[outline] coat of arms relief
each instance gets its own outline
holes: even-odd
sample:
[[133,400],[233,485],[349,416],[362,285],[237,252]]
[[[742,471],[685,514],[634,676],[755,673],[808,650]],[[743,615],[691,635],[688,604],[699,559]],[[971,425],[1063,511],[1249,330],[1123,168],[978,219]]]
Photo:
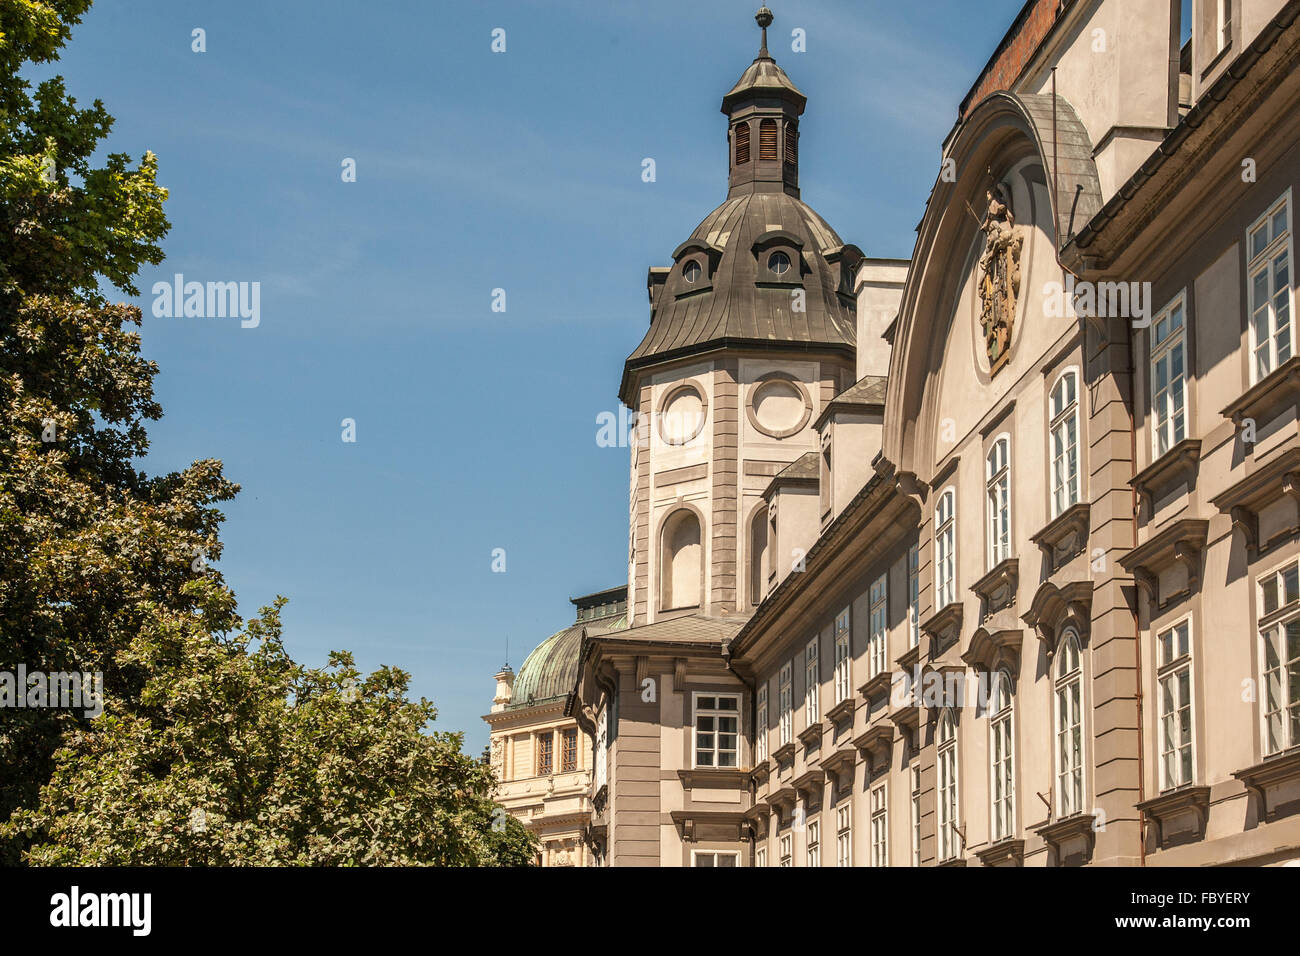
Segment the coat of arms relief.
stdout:
[[1020,261],[1024,238],[1022,227],[1016,226],[1005,187],[998,184],[987,191],[988,209],[981,226],[985,236],[985,246],[979,262],[978,286],[981,305],[980,323],[982,327],[991,374],[996,374],[1005,364],[1008,358],[1017,300],[1021,282]]

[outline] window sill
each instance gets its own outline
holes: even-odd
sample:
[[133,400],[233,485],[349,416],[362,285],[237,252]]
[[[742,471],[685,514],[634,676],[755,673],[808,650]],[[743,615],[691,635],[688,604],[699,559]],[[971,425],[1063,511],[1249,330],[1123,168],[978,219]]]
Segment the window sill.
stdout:
[[1300,780],[1300,744],[1270,757],[1258,764],[1232,774],[1237,779],[1241,781],[1249,792],[1256,797],[1260,821],[1271,822],[1281,816],[1280,807],[1276,802],[1270,807],[1268,798],[1271,792],[1286,784]]
[[1257,428],[1272,418],[1275,414],[1295,405],[1300,392],[1300,355],[1292,357],[1248,389],[1237,399],[1221,410],[1220,414],[1231,420],[1239,431],[1247,419],[1257,422]]
[[1300,448],[1291,448],[1264,465],[1259,467],[1211,500],[1211,504],[1221,512],[1230,516],[1233,528],[1243,533],[1249,556],[1254,557],[1267,550],[1276,542],[1297,532],[1298,527],[1280,529],[1269,541],[1259,541],[1258,513],[1264,508],[1288,494],[1295,502],[1300,516]]
[[1023,866],[1024,852],[1024,840],[1008,837],[1003,838],[987,847],[976,852],[976,856],[984,866],[992,867],[1005,866],[1019,867]]
[[[1138,585],[1148,596],[1153,605],[1162,609],[1176,596],[1193,593],[1199,586],[1201,558],[1207,541],[1209,521],[1202,519],[1184,518],[1176,522],[1119,558],[1119,565],[1134,576]],[[1184,589],[1163,595],[1160,586],[1160,572],[1176,564],[1182,564],[1186,571],[1187,580]]]
[[1185,483],[1189,489],[1196,475],[1202,444],[1200,440],[1188,438],[1175,444],[1146,468],[1131,479],[1130,484],[1136,490],[1147,509],[1148,520],[1154,511],[1154,503],[1161,499],[1179,483]]
[[1061,567],[1071,558],[1086,549],[1090,522],[1090,504],[1081,501],[1068,508],[1031,537],[1031,542],[1038,546],[1048,563],[1049,573],[1053,573]]
[[1014,605],[1018,583],[1018,558],[1009,557],[996,564],[988,573],[973,584],[969,589],[984,601],[986,615],[990,614],[1009,606]]
[[[1208,786],[1184,785],[1136,805],[1138,810],[1150,817],[1154,824],[1156,849],[1164,849],[1172,845],[1172,839],[1191,833],[1191,841],[1204,839],[1207,824],[1210,790]],[[1178,827],[1178,823],[1187,821],[1193,825]],[[1185,837],[1178,842],[1191,842]]]

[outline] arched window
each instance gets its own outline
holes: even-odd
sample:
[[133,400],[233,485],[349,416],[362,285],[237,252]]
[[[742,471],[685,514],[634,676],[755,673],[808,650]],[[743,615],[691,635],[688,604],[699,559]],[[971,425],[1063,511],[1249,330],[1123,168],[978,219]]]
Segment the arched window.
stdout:
[[939,610],[956,601],[955,524],[955,491],[950,487],[941,494],[935,510],[935,609]]
[[1067,628],[1061,637],[1055,660],[1055,746],[1057,813],[1062,818],[1082,811],[1084,797],[1083,760],[1082,688],[1081,658],[1077,632],[1072,628]]
[[990,570],[1011,556],[1010,543],[1011,510],[1010,487],[1010,436],[1002,435],[994,442],[986,458],[986,496],[988,516],[988,566]]
[[999,669],[991,675],[991,690],[988,709],[990,732],[990,797],[992,817],[992,833],[994,842],[1014,836],[1016,831],[1015,818],[1014,747],[1011,683],[1009,674]]
[[938,775],[938,854],[940,861],[951,859],[958,855],[958,796],[957,785],[958,759],[954,718],[950,710],[944,710],[940,716],[938,728],[937,767]]
[[741,122],[735,128],[735,161],[737,165],[747,164],[750,160],[750,128],[748,122]]
[[798,132],[797,124],[793,123],[787,123],[785,128],[784,147],[784,162],[792,165],[797,163],[798,147],[797,148]]
[[660,576],[660,610],[667,610],[700,606],[701,602],[702,582],[702,538],[699,520],[693,512],[684,509],[674,514],[665,524],[662,533],[662,554]]
[[1080,500],[1078,375],[1073,369],[1061,375],[1051,393],[1049,437],[1051,464],[1052,518],[1056,517]]
[[763,119],[760,124],[760,150],[759,157],[760,161],[774,161],[778,159],[778,127],[775,119]]
[[750,528],[749,558],[750,562],[750,595],[751,603],[755,608],[761,603],[766,593],[766,583],[767,577],[764,566],[765,552],[767,541],[767,506],[760,506],[751,519]]

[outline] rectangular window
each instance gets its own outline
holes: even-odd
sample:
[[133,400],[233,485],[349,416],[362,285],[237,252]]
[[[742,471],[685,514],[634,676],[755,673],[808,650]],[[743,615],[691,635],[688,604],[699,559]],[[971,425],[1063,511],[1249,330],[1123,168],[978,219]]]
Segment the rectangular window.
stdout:
[[1156,318],[1151,327],[1151,381],[1150,386],[1152,415],[1153,461],[1186,437],[1185,380],[1185,328],[1184,299],[1181,295]]
[[1292,285],[1291,194],[1289,189],[1270,209],[1251,226],[1247,233],[1248,263],[1247,279],[1249,298],[1252,363],[1251,383],[1257,383],[1294,355],[1292,324]]
[[695,695],[695,767],[738,767],[739,699],[736,695]]
[[757,690],[755,741],[755,753],[756,763],[763,763],[768,758],[768,687],[766,681]]
[[921,867],[921,793],[921,767],[915,762],[910,769],[911,795],[910,803],[911,817],[911,855],[913,867]]
[[838,867],[852,867],[851,806],[847,803],[836,810],[836,861]]
[[793,707],[792,690],[792,663],[788,662],[782,666],[779,675],[779,746],[784,746],[792,741],[792,711]]
[[887,801],[887,783],[883,783],[871,790],[870,797],[871,859],[873,867],[888,867],[888,824]]
[[919,545],[914,545],[909,548],[907,562],[908,612],[909,633],[910,647],[918,647],[920,639],[920,631],[919,618],[920,610],[919,587]]
[[1216,31],[1216,52],[1221,52],[1229,47],[1232,41],[1232,5],[1231,0],[1217,0]]
[[1080,500],[1079,453],[1079,422],[1078,377],[1074,370],[1069,370],[1059,378],[1051,393],[1050,410],[1049,443],[1051,459],[1052,519],[1056,518]]
[[1262,640],[1264,743],[1266,753],[1272,755],[1300,744],[1300,565],[1293,559],[1287,565],[1262,577],[1259,583],[1260,636]]
[[549,731],[537,736],[537,777],[551,774],[553,770],[553,734]]
[[789,833],[780,838],[779,843],[779,868],[788,868],[793,866],[792,847],[792,837]]
[[1010,557],[1010,527],[1011,519],[1010,476],[1010,437],[1004,435],[995,440],[986,458],[986,499],[988,518],[988,570]]
[[837,705],[850,697],[852,692],[851,675],[850,609],[845,609],[835,620],[835,650],[834,697]]
[[818,723],[820,719],[819,700],[819,680],[818,641],[815,637],[805,648],[805,725],[810,727]]
[[755,868],[765,868],[767,865],[767,852],[765,847],[757,848],[755,855]]
[[806,867],[820,867],[820,831],[819,822],[814,821],[807,824]]
[[561,772],[570,772],[576,769],[578,753],[578,732],[576,728],[572,728],[562,731]]
[[1162,792],[1192,783],[1194,775],[1193,763],[1190,622],[1184,621],[1159,633],[1157,640],[1157,674],[1160,715],[1160,763]]
[[887,641],[887,575],[881,575],[871,584],[869,592],[869,666],[868,677],[873,678],[886,669]]
[[721,851],[698,851],[693,851],[693,867],[739,867],[739,854],[735,852]]
[[935,515],[935,610],[941,610],[956,601],[955,520],[955,491],[950,488],[941,493]]

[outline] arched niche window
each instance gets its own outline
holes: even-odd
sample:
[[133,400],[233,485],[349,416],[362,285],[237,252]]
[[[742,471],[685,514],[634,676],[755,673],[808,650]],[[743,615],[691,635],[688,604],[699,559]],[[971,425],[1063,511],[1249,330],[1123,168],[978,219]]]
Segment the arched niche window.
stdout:
[[958,760],[955,721],[951,710],[946,709],[940,714],[937,737],[938,805],[938,857],[942,861],[951,859],[958,855]]
[[760,133],[759,156],[760,161],[774,161],[778,159],[778,126],[775,119],[763,119],[760,124]]
[[1072,627],[1066,629],[1061,636],[1054,664],[1055,694],[1055,745],[1054,749],[1058,816],[1063,818],[1082,811],[1084,794],[1083,763],[1082,662],[1077,631]]
[[663,525],[660,574],[660,610],[696,607],[701,604],[703,559],[701,527],[698,517],[693,511],[683,509],[673,514]]
[[1051,459],[1051,472],[1052,518],[1057,517],[1080,500],[1078,374],[1072,369],[1060,375],[1052,390],[1050,401],[1049,449]]
[[988,709],[990,737],[990,795],[992,832],[993,842],[1013,837],[1016,831],[1015,818],[1015,785],[1012,689],[1010,676],[1003,669],[992,672]]
[[749,556],[750,566],[750,597],[752,606],[757,607],[765,597],[767,576],[764,567],[765,552],[767,544],[767,507],[761,504],[756,510],[750,521]]
[[798,152],[798,128],[796,123],[791,122],[786,124],[784,142],[784,162],[791,165],[797,164]]

